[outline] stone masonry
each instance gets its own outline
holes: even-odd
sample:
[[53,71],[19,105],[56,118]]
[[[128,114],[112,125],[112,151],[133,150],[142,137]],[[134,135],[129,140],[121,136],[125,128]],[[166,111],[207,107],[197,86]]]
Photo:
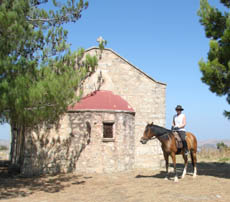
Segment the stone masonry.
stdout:
[[[130,104],[134,109],[136,113],[135,118],[135,168],[151,168],[155,169],[160,166],[160,162],[163,157],[160,145],[159,140],[149,141],[147,145],[143,145],[140,143],[140,139],[143,134],[147,122],[153,122],[158,125],[165,126],[165,114],[166,84],[154,80],[139,69],[110,49],[105,49],[103,52],[96,71],[92,76],[85,81],[84,90],[84,96],[91,92],[98,89],[103,90],[109,90],[120,96]],[[99,54],[99,48],[91,48],[86,51],[86,54]],[[102,84],[98,85],[98,78],[102,78]]]
[[[78,125],[85,122],[86,120],[90,123],[91,127],[91,132],[89,142],[85,149],[81,154],[76,164],[76,172],[87,172],[108,173],[133,169],[134,165],[135,142],[134,141],[134,114],[130,113],[118,112],[79,112],[71,114],[73,121]],[[112,140],[103,139],[102,135],[103,133],[103,122],[105,121],[114,122],[114,136]],[[75,127],[75,133],[79,133],[78,128],[79,127]]]
[[[154,169],[158,168],[163,157],[160,144],[157,140],[149,141],[147,145],[141,145],[140,140],[147,122],[153,122],[158,125],[165,126],[165,98],[166,84],[158,82],[153,79],[136,67],[110,49],[105,49],[102,53],[96,72],[85,81],[83,87],[83,97],[96,90],[104,90],[111,91],[128,102],[135,111],[135,115],[131,113],[114,111],[94,111],[70,112],[62,116],[58,124],[48,127],[42,126],[36,130],[28,132],[25,137],[25,143],[24,162],[21,168],[21,173],[28,176],[46,173],[73,172],[80,172],[84,171],[89,172],[110,172],[126,170],[134,168],[150,168]],[[114,141],[105,142],[102,138],[102,123],[107,120],[114,121]],[[86,54],[99,54],[100,50],[97,48],[91,48],[86,51]]]

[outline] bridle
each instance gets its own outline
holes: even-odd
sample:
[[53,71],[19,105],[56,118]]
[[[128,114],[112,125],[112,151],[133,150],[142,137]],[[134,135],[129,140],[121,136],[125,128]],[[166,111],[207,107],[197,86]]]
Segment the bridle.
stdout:
[[152,137],[148,140],[153,140],[158,138],[155,136]]
[[165,135],[169,133],[166,132],[161,134],[160,135],[151,137],[149,140],[152,140],[157,139],[157,138]]
[[[157,136],[153,135],[155,136],[153,136],[150,138],[147,139],[149,140],[153,140],[157,138]],[[151,130],[151,128],[148,129]]]
[[[155,136],[157,135],[155,135],[148,139],[149,140],[153,140],[158,138],[159,137],[163,136],[167,134],[167,132],[163,133],[159,135]],[[149,128],[150,130],[152,129],[150,128]]]

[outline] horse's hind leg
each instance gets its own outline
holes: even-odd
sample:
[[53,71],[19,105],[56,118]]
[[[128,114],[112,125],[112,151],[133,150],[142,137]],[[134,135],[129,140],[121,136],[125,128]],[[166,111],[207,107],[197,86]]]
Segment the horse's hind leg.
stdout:
[[196,168],[197,161],[196,152],[192,151],[191,154],[192,163],[194,172],[193,173],[193,177],[194,179],[197,175],[197,166]]
[[168,180],[168,176],[169,172],[168,174],[169,159],[169,155],[168,154],[164,152],[165,165],[166,169],[166,173],[165,180]]
[[187,172],[188,161],[187,154],[186,156],[183,152],[184,164],[184,168],[183,173],[181,178],[184,178]]

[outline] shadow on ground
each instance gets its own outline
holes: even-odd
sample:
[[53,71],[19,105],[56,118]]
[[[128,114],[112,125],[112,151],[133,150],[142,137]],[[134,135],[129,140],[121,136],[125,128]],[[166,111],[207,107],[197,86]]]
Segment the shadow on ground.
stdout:
[[15,175],[9,174],[6,172],[0,172],[0,200],[3,199],[8,199],[12,198],[23,197],[33,194],[33,193],[38,191],[52,193],[56,193],[60,191],[65,189],[67,187],[74,185],[80,185],[85,183],[87,179],[92,177],[84,177],[80,175],[73,175],[63,174],[52,176],[46,176],[30,178],[24,178],[19,176],[21,175]]
[[[200,162],[198,163],[197,164],[197,174],[201,176],[210,176],[214,177],[230,179],[230,163],[218,162]],[[165,178],[166,174],[166,172],[165,171],[161,171],[160,173],[153,175],[148,175],[150,176],[144,175],[137,175],[136,178],[144,178],[148,177],[159,178]],[[177,172],[178,176],[181,176],[183,171],[184,165],[185,164],[178,163],[177,166]],[[188,169],[188,174],[191,175],[192,175],[193,169],[191,164],[189,164]],[[169,177],[173,177],[173,172],[170,172]],[[171,165],[170,163],[170,167],[173,167],[172,163]]]
[[[56,193],[64,190],[68,187],[73,186],[80,186],[85,184],[92,177],[90,176],[87,177],[82,175],[66,174],[61,174],[53,176],[45,176],[30,178],[24,178],[19,175],[8,174],[7,171],[0,170],[0,199],[8,199],[21,197],[25,197],[31,195],[36,192],[41,192],[52,193]],[[198,175],[203,176],[210,176],[219,178],[230,179],[230,163],[212,162],[199,162],[197,165],[198,171]],[[137,175],[136,178],[165,178],[165,171],[161,171],[156,174],[152,175]],[[184,165],[178,162],[177,167],[178,176],[181,176],[183,169]],[[190,162],[188,169],[189,175],[192,175],[193,170]],[[173,177],[173,172],[171,172],[169,177]],[[169,167],[172,167],[171,163]]]

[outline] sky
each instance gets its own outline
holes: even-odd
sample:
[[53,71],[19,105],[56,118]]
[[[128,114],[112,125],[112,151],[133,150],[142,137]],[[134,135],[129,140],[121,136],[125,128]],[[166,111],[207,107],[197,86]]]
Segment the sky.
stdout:
[[[230,105],[227,104],[225,97],[219,97],[209,91],[208,86],[201,81],[201,74],[198,63],[202,57],[206,61],[209,48],[209,40],[205,36],[204,29],[200,23],[197,14],[200,0],[155,1],[151,0],[89,0],[89,8],[82,13],[82,18],[74,24],[70,24],[64,27],[69,31],[68,40],[73,51],[81,47],[86,49],[97,45],[96,39],[101,36],[109,42],[106,47],[111,49],[150,76],[155,80],[167,84],[166,91],[166,128],[171,128],[172,118],[175,113],[175,107],[179,104],[183,106],[187,121],[186,130],[195,134],[198,140],[215,139],[230,139],[230,121],[223,116],[223,110],[230,110]],[[0,139],[10,139],[10,128],[7,124],[0,126]],[[222,9],[219,2],[215,0],[209,0],[210,4]]]

